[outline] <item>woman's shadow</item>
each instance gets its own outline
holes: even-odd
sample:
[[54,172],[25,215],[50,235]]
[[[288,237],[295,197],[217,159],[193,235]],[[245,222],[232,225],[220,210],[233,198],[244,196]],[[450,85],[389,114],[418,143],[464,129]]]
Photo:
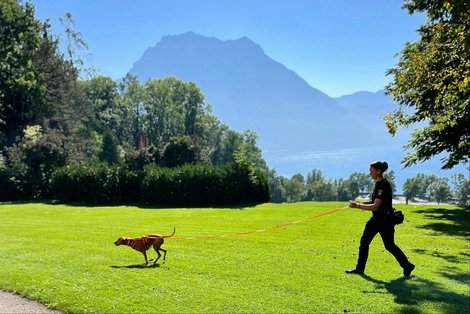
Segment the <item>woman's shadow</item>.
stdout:
[[[362,275],[363,278],[377,285],[377,288],[384,288],[395,297],[395,303],[411,306],[414,306],[428,302],[436,302],[444,304],[445,312],[459,313],[468,310],[468,297],[462,294],[455,293],[447,290],[443,285],[426,279],[414,276],[410,277],[401,277],[389,282],[382,281],[371,277],[367,275]],[[406,311],[413,312],[411,308]],[[367,293],[374,293],[372,292],[364,292]]]

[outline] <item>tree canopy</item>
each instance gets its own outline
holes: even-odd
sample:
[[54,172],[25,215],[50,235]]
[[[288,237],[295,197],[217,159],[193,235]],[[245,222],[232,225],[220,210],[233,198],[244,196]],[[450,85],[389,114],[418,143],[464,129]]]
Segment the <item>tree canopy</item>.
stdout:
[[419,162],[425,161],[441,153],[446,153],[442,160],[442,168],[448,169],[460,163],[464,163],[470,161],[470,6],[470,2],[466,0],[447,1],[439,0],[406,0],[404,7],[412,14],[418,12],[426,13],[427,21],[419,30],[420,40],[413,43],[407,43],[400,55],[399,63],[387,73],[393,76],[392,82],[387,86],[386,90],[399,105],[399,109],[386,115],[385,120],[390,133],[395,135],[399,127],[404,127],[423,122],[423,127],[415,130],[405,148],[411,150],[402,162],[408,167]]

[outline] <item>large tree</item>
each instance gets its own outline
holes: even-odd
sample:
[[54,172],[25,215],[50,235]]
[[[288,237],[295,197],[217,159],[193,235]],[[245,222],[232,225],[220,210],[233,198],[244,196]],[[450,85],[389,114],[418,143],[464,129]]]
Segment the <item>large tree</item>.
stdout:
[[421,12],[427,14],[427,22],[419,28],[420,40],[413,43],[407,43],[401,53],[399,63],[392,69],[387,72],[393,76],[392,82],[387,87],[387,91],[399,105],[399,109],[386,115],[386,123],[390,133],[395,135],[399,127],[405,127],[422,122],[424,126],[414,131],[408,144],[404,147],[412,151],[403,159],[404,166],[408,167],[419,162],[425,161],[441,153],[446,154],[442,161],[442,167],[447,170],[460,163],[464,163],[470,161],[470,2],[466,0],[447,1],[443,0],[406,0],[404,6],[410,14]]
[[43,40],[41,36],[41,23],[34,16],[34,7],[30,3],[22,4],[15,0],[1,0],[0,5],[0,143],[10,143],[14,141],[15,137],[21,134],[24,128],[32,119],[33,114],[37,111],[35,107],[44,91],[44,86],[40,79],[40,74],[37,70],[34,60],[35,55]]

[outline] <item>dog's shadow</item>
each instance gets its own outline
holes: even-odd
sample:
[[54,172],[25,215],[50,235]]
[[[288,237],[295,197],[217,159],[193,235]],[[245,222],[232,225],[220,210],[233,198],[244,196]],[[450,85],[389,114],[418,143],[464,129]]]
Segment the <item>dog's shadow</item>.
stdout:
[[129,265],[114,265],[110,266],[111,268],[120,269],[124,268],[131,269],[147,269],[160,268],[162,265],[158,263],[154,263],[147,265],[143,264]]

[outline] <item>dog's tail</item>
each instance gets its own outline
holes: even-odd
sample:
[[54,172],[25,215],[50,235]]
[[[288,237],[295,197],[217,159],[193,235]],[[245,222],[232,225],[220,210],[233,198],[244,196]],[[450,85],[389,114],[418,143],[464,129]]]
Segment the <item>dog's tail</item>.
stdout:
[[171,235],[165,236],[161,236],[164,238],[168,238],[174,236],[176,231],[176,230],[175,226],[173,232]]

